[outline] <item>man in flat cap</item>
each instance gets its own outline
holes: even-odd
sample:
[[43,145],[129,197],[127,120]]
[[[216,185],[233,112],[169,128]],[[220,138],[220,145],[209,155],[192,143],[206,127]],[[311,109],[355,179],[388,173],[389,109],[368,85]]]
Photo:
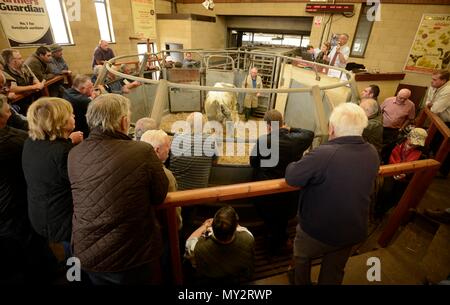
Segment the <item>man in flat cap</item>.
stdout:
[[62,47],[58,44],[53,44],[49,46],[49,48],[52,54],[52,58],[50,63],[48,64],[50,69],[53,74],[59,75],[64,74],[69,74],[73,73],[69,70],[68,66],[63,57],[63,51]]

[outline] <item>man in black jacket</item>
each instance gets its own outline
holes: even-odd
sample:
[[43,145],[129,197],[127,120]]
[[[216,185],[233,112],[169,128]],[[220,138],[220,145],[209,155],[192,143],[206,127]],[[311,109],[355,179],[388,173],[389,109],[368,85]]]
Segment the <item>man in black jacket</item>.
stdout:
[[[264,180],[275,179],[284,177],[286,168],[289,163],[300,160],[307,149],[311,146],[314,136],[314,132],[308,130],[297,128],[289,128],[283,125],[283,121],[282,114],[278,111],[273,109],[268,111],[264,116],[264,120],[267,124],[268,135],[265,135],[259,138],[252,152],[250,159],[251,166],[254,168],[254,180]],[[257,209],[264,221],[268,232],[269,252],[272,254],[278,254],[287,246],[288,237],[287,230],[289,218],[294,217],[298,198],[298,192],[284,194],[268,195],[256,198],[255,203]],[[265,167],[264,160],[269,160],[275,156],[277,149],[272,146],[272,140],[273,136],[278,137],[278,161],[275,166]],[[271,154],[267,156],[262,156],[261,149],[267,148],[271,150]]]
[[301,187],[298,211],[299,223],[294,244],[295,272],[295,284],[310,284],[311,259],[323,256],[321,269],[319,277],[319,284],[341,284],[344,274],[344,268],[353,246],[365,240],[367,236],[370,197],[378,171],[380,163],[377,152],[372,145],[364,141],[361,135],[368,122],[367,116],[357,104],[347,103],[340,105],[333,110],[329,122],[329,142],[321,145],[304,156],[302,160],[290,164],[286,170],[286,180],[289,185]]
[[22,151],[24,143],[28,136],[26,132],[7,126],[7,122],[11,114],[10,109],[5,96],[0,95],[0,163],[2,167],[0,174],[0,283],[18,283],[29,280],[33,281],[38,280],[42,282],[56,266],[56,260],[48,247],[47,243],[33,231],[28,220],[27,205],[27,188],[22,169]]
[[63,98],[70,102],[73,106],[75,118],[75,131],[82,131],[84,138],[87,138],[89,134],[89,128],[87,124],[86,118],[86,114],[89,103],[99,94],[97,90],[96,92],[89,76],[83,75],[79,75],[74,79],[72,87],[64,91]]

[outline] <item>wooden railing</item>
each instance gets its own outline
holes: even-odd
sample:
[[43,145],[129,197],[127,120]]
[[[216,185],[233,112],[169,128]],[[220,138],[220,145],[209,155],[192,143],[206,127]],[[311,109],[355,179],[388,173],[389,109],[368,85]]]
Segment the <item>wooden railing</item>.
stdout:
[[417,127],[423,127],[428,118],[430,124],[428,128],[428,134],[425,145],[429,147],[430,143],[436,134],[436,132],[440,132],[443,138],[443,140],[438,150],[435,154],[434,159],[442,163],[447,156],[450,150],[450,130],[444,122],[434,113],[427,107],[425,107],[420,114],[416,122]]
[[[178,227],[176,216],[175,207],[182,207],[204,203],[221,202],[231,200],[292,191],[299,190],[299,188],[289,186],[284,179],[269,180],[229,185],[168,193],[164,204],[160,205],[157,209],[164,209],[166,213],[170,246],[170,251],[172,266],[173,280],[175,284],[182,284],[183,280],[179,244]],[[422,198],[431,182],[432,179],[440,165],[438,161],[430,159],[390,165],[380,166],[379,175],[386,176],[391,176],[403,173],[414,173],[413,178],[397,206],[379,240],[380,245],[385,247],[395,233],[402,222],[408,214],[410,208],[416,207]]]
[[59,75],[45,82],[43,89],[42,89],[38,91],[31,90],[23,93],[16,94],[16,96],[12,101],[12,103],[19,101],[24,98],[37,93],[38,92],[40,92],[42,96],[49,96],[49,92],[48,87],[58,82],[63,81],[66,79],[69,86],[70,88],[72,85],[72,79],[71,75],[67,74],[63,74],[65,75]]

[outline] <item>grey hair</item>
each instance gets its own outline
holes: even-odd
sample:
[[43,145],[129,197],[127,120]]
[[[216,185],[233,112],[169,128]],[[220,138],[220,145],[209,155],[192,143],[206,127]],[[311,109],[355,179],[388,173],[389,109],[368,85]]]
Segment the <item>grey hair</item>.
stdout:
[[365,108],[361,106],[361,105],[366,104],[367,108],[366,115],[369,117],[379,112],[379,107],[378,103],[375,99],[371,98],[367,98],[362,100],[360,106],[365,110],[366,110]]
[[79,89],[85,85],[88,81],[91,81],[91,78],[89,76],[85,75],[77,75],[74,79],[73,81],[72,88]]
[[121,129],[121,120],[124,116],[128,116],[130,109],[130,100],[122,95],[114,94],[104,94],[99,96],[95,99],[89,104],[86,116],[88,124],[91,130],[95,128],[101,128],[102,132],[109,131],[113,132],[118,131]]
[[188,123],[191,129],[191,133],[197,132],[198,133],[202,133],[207,120],[200,112],[193,112],[188,116],[186,120]]
[[363,109],[359,106],[355,104],[351,103],[343,103],[336,107],[332,112],[329,121],[330,125],[334,128],[335,135],[336,137],[349,136],[361,136],[363,132],[364,128],[366,128],[368,124],[368,119],[366,114]]
[[160,147],[169,140],[169,135],[168,137],[167,133],[162,130],[148,130],[142,135],[141,140],[142,141],[148,143],[152,145],[154,149]]
[[154,119],[146,117],[145,117],[138,120],[135,125],[135,136],[138,141],[146,131],[150,130],[154,130],[158,128],[157,123]]

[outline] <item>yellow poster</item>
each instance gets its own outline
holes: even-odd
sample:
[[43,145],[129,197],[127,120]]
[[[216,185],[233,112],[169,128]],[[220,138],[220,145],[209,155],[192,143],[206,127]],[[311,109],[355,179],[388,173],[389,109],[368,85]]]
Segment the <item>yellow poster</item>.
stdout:
[[156,40],[156,17],[154,0],[131,0],[132,13],[133,19],[134,31],[134,35],[143,39],[147,39]]
[[424,14],[418,29],[405,65],[405,71],[424,73],[429,74],[436,69],[448,69],[450,60],[450,14]]

